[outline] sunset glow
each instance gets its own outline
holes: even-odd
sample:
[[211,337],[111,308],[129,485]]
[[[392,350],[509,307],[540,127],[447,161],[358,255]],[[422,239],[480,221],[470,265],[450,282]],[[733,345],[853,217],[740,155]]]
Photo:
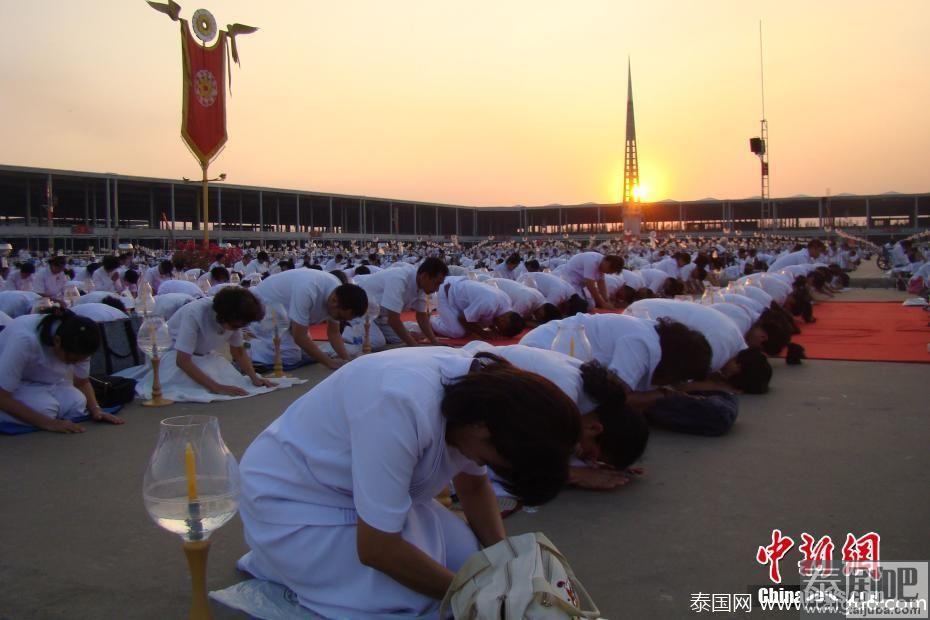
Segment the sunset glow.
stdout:
[[[211,0],[207,5],[221,25],[238,22],[261,28],[238,42],[242,67],[234,67],[227,113],[229,142],[214,166],[233,183],[475,205],[619,203],[623,169],[627,56],[631,58],[643,200],[747,197],[758,193],[758,159],[748,151],[748,138],[758,134],[760,116],[758,25],[762,18],[765,34],[766,113],[769,121],[772,195],[860,193],[928,191],[926,161],[930,160],[930,127],[924,110],[930,97],[930,60],[925,43],[930,4],[924,0],[834,0],[767,3],[708,0],[699,3],[596,0],[579,4],[517,0],[460,5],[427,1],[330,3],[280,0],[270,5],[242,0]],[[142,1],[3,2],[0,12],[6,27],[0,50],[4,80],[0,108],[4,119],[0,163],[171,178],[201,174],[179,137],[181,66],[177,27]],[[197,5],[182,2],[181,16],[189,19]]]

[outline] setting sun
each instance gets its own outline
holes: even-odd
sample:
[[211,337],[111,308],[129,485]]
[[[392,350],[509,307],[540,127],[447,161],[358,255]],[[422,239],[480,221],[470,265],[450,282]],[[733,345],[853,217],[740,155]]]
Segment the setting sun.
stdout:
[[649,188],[645,185],[641,184],[634,187],[633,192],[633,196],[636,201],[641,202],[646,201],[649,196]]

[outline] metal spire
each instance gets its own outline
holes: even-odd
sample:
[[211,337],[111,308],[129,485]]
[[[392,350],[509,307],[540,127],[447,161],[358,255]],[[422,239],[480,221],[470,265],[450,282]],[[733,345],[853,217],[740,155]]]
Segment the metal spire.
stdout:
[[631,204],[638,202],[638,198],[634,195],[634,189],[639,185],[638,164],[632,87],[631,64],[628,56],[628,93],[626,127],[624,175],[623,183],[622,204],[629,210]]

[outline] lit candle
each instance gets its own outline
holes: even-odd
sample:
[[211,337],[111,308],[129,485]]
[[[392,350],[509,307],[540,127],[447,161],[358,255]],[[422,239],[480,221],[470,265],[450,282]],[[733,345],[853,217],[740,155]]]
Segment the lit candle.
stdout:
[[185,451],[186,473],[188,492],[188,499],[192,502],[198,499],[196,476],[196,466],[195,457],[192,444],[188,441]]

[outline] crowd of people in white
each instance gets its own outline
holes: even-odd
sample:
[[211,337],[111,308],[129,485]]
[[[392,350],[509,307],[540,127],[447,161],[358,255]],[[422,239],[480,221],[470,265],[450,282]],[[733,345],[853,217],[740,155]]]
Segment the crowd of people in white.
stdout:
[[[844,288],[862,256],[851,244],[763,237],[739,239],[669,238],[663,240],[487,241],[467,248],[447,243],[313,243],[304,248],[246,250],[231,265],[223,252],[206,269],[192,268],[170,253],[139,251],[100,258],[19,255],[17,265],[4,266],[0,310],[0,422],[62,432],[80,432],[79,416],[119,424],[122,419],[101,410],[88,379],[89,360],[100,344],[99,324],[128,320],[136,306],[165,319],[172,341],[162,360],[164,392],[190,400],[245,397],[282,386],[255,371],[275,362],[275,339],[285,367],[317,362],[338,371],[295,400],[243,455],[241,513],[250,550],[239,566],[256,577],[288,586],[304,606],[326,617],[376,618],[388,614],[433,615],[456,570],[473,551],[505,536],[496,496],[506,493],[529,505],[549,501],[567,484],[606,491],[628,483],[646,447],[651,426],[698,435],[724,435],[737,420],[740,393],[765,394],[772,374],[771,359],[786,352],[788,363],[799,363],[804,351],[791,341],[800,321],[813,322],[813,301]],[[468,524],[432,500],[451,482]],[[120,373],[136,379],[139,396],[150,396],[151,372],[142,365]],[[326,342],[313,340],[310,329],[325,323]],[[450,347],[448,338],[470,341],[461,348]],[[405,344],[370,356],[362,352]]]

